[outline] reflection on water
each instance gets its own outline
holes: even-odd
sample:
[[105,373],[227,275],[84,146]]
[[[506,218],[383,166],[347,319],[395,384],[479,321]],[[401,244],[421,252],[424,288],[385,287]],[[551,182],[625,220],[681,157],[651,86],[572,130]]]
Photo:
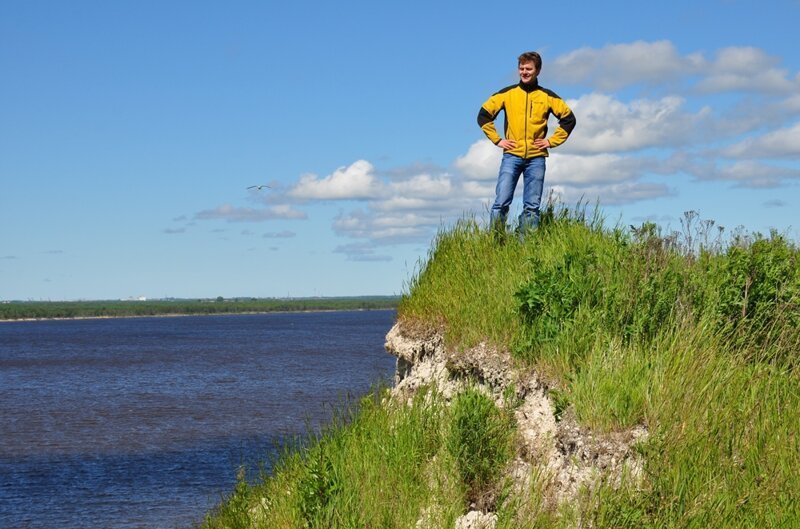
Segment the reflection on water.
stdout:
[[0,339],[0,527],[61,527],[170,528],[191,526],[232,487],[237,466],[266,460],[282,441],[326,420],[332,407],[350,394],[364,394],[372,383],[391,374],[395,362],[383,349],[384,337],[392,323],[395,311],[369,311],[1,323]]

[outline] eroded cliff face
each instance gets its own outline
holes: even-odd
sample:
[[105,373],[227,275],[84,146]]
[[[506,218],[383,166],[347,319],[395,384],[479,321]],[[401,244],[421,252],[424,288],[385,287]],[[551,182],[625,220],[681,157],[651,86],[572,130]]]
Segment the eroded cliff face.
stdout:
[[[547,386],[533,370],[517,366],[508,352],[494,349],[484,344],[462,351],[447,351],[441,333],[430,333],[424,336],[404,330],[403,322],[398,322],[386,336],[386,349],[398,358],[392,398],[409,403],[419,388],[433,385],[444,398],[449,400],[469,384],[477,385],[501,407],[512,407],[517,424],[517,453],[506,471],[513,482],[514,493],[524,497],[532,492],[533,480],[537,480],[536,488],[544,493],[544,508],[554,509],[563,503],[577,500],[582,489],[591,490],[604,479],[618,484],[624,474],[636,482],[641,474],[642,462],[633,449],[634,445],[647,436],[646,428],[638,427],[627,431],[601,435],[579,425],[569,410],[557,421]],[[494,526],[494,515],[479,505],[473,505],[474,510],[460,519],[455,527],[488,528]]]

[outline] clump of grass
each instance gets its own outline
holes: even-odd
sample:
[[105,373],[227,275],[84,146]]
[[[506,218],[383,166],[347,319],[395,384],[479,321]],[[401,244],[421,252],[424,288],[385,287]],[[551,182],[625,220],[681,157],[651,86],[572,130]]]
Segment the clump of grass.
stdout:
[[447,450],[456,463],[461,480],[468,492],[469,503],[483,503],[484,497],[492,496],[495,491],[490,489],[513,453],[513,418],[506,412],[500,410],[490,398],[475,388],[470,388],[457,396],[452,404],[450,427],[446,440]]

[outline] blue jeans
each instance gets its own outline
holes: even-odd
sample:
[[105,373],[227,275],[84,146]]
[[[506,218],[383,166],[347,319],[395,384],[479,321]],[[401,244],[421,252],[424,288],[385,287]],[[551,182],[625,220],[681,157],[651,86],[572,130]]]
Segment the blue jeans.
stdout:
[[514,192],[521,173],[523,176],[523,209],[519,217],[519,231],[537,227],[540,219],[540,207],[546,166],[545,157],[538,157],[526,159],[504,152],[500,167],[496,189],[496,199],[491,209],[490,218],[492,226],[505,225],[509,209],[512,203]]

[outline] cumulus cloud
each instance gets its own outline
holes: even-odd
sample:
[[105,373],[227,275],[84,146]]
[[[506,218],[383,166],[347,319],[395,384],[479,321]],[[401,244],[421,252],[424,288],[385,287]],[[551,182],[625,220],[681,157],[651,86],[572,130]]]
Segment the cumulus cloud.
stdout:
[[560,84],[584,84],[602,91],[612,91],[635,85],[673,87],[694,82],[694,89],[703,93],[716,93],[733,91],[772,94],[793,94],[800,88],[800,76],[791,77],[788,71],[778,66],[780,60],[755,47],[729,47],[718,49],[711,60],[699,52],[681,54],[670,40],[652,42],[638,41],[630,43],[610,44],[600,48],[584,47],[557,57],[549,68],[546,62],[543,68],[543,75]]
[[415,213],[399,214],[380,214],[373,211],[355,210],[350,212],[340,214],[333,222],[333,229],[337,234],[353,238],[369,239],[377,244],[392,244],[408,242],[417,242],[430,234],[430,228],[439,224],[439,218],[432,215],[426,215]]
[[466,154],[457,158],[454,163],[454,166],[469,179],[478,180],[496,180],[498,168],[502,157],[502,150],[486,138],[472,144],[469,148]]
[[800,158],[800,121],[792,126],[743,140],[721,150],[721,155],[734,158]]
[[787,70],[775,67],[780,60],[776,57],[771,57],[762,50],[752,47],[728,47],[719,50],[714,61],[706,69],[706,77],[698,82],[697,87],[700,91],[713,93],[734,91],[776,93],[789,93],[796,92],[800,86],[796,80],[789,79]]
[[307,213],[294,209],[291,205],[283,204],[259,209],[251,208],[236,207],[229,204],[225,204],[214,209],[201,211],[197,213],[194,218],[198,220],[224,220],[228,222],[260,222],[269,220],[284,219],[307,219]]
[[579,155],[559,154],[553,154],[548,161],[547,181],[555,185],[582,187],[586,186],[621,182],[634,180],[640,178],[645,172],[652,172],[658,169],[660,162],[651,158],[642,158],[626,157],[614,154]]
[[637,41],[632,43],[610,44],[598,49],[584,47],[560,56],[549,67],[546,63],[543,67],[544,75],[559,83],[587,84],[601,90],[611,91],[630,85],[642,83],[649,84],[660,84],[673,81],[678,76],[697,71],[701,68],[704,62],[701,56],[697,54],[682,56],[670,41],[664,40],[653,42]]
[[631,182],[625,182],[617,184],[584,186],[579,188],[557,185],[551,187],[553,193],[558,199],[567,204],[576,203],[580,200],[585,203],[592,203],[596,201],[605,206],[626,204],[638,201],[656,199],[676,194],[667,185],[659,183]]
[[375,174],[373,165],[365,160],[359,160],[346,167],[341,167],[328,176],[321,178],[311,174],[301,176],[299,182],[289,190],[288,196],[299,199],[333,200],[356,199],[366,199],[374,197],[380,194],[381,186]]
[[481,198],[494,197],[496,182],[496,175],[491,182],[464,181],[461,186],[462,196],[467,199],[472,198]]
[[624,103],[608,95],[592,93],[569,102],[577,117],[579,125],[563,148],[564,151],[593,153],[630,151],[653,147],[677,146],[691,142],[701,128],[700,124],[711,114],[707,107],[696,113],[683,112],[684,99],[676,96],[667,96],[657,100],[639,99]]
[[779,103],[781,109],[789,113],[800,113],[800,92],[790,96],[784,100]]
[[686,169],[699,180],[719,180],[733,182],[739,187],[756,188],[765,188],[776,187],[783,184],[787,180],[800,179],[800,169],[769,164],[751,160],[746,160],[722,165],[712,162],[699,162],[687,165]]
[[448,197],[452,192],[453,188],[449,174],[445,174],[434,177],[428,174],[418,174],[406,180],[389,183],[389,191],[391,196],[435,198]]

